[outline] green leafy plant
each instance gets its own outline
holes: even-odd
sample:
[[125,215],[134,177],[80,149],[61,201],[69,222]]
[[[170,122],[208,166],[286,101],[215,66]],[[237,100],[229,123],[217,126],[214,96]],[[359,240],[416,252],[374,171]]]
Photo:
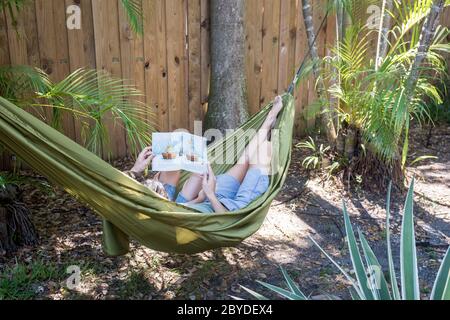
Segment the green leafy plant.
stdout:
[[54,265],[49,265],[39,260],[28,265],[22,264],[17,264],[12,267],[6,267],[2,270],[0,270],[0,300],[16,300],[33,299],[39,296],[39,287],[43,282],[51,280],[58,282],[63,279],[65,273],[62,269]]
[[133,153],[137,153],[140,148],[146,146],[150,143],[150,133],[154,130],[152,124],[153,118],[146,105],[138,99],[143,96],[135,87],[109,75],[105,72],[81,69],[75,71],[60,82],[55,83],[41,70],[26,66],[2,66],[0,70],[0,94],[5,98],[24,108],[33,108],[40,116],[44,120],[51,123],[56,129],[62,129],[62,120],[65,113],[72,114],[81,125],[81,136],[87,148],[93,152],[99,154],[106,150],[110,150],[109,146],[110,142],[106,122],[113,121],[115,125],[123,125],[128,137],[128,142]]
[[144,19],[142,5],[142,0],[121,0],[122,5],[126,12],[128,17],[131,28],[134,32],[140,35],[142,35],[144,31],[144,27],[143,23]]
[[307,169],[316,169],[320,168],[324,161],[327,156],[327,152],[329,152],[331,148],[328,146],[325,147],[323,144],[317,145],[313,139],[309,136],[309,140],[301,142],[296,147],[306,150],[310,151],[312,154],[308,156],[303,160],[302,165],[304,167]]
[[11,18],[11,20],[14,27],[17,23],[16,19],[17,13],[21,11],[26,3],[30,1],[28,0],[0,0],[0,12],[5,11],[8,13]]
[[[413,205],[414,183],[413,179],[408,192],[404,207],[401,232],[400,255],[400,289],[398,285],[390,239],[390,208],[391,186],[388,191],[386,211],[386,233],[389,282],[384,276],[382,267],[362,232],[358,229],[359,245],[352,227],[345,203],[343,207],[343,211],[347,242],[356,279],[344,270],[314,239],[309,238],[345,277],[351,284],[350,292],[353,300],[419,300],[420,296],[416,248],[413,217]],[[443,260],[434,283],[430,298],[432,300],[450,300],[450,247]],[[262,282],[257,282],[270,290],[288,299],[303,300],[307,298],[293,282],[283,269],[283,274],[288,285],[288,290]],[[247,292],[257,299],[267,299],[262,295],[244,287]]]
[[19,188],[25,185],[30,185],[35,187],[41,191],[47,194],[52,193],[53,189],[50,184],[46,181],[41,180],[36,178],[28,177],[14,173],[4,172],[0,172],[0,190],[4,190],[8,188],[8,186],[14,186]]
[[412,161],[411,161],[410,165],[412,166],[420,162],[431,159],[438,159],[438,157],[429,155],[422,155],[424,156],[420,156],[416,158]]
[[[335,145],[338,156],[348,160],[344,162],[350,167],[349,173],[362,174],[376,170],[389,173],[388,181],[392,179],[399,186],[403,181],[405,164],[409,149],[409,131],[411,118],[421,122],[429,117],[429,102],[441,105],[443,96],[438,87],[449,71],[444,56],[450,52],[450,45],[447,39],[449,29],[439,25],[434,31],[434,22],[438,16],[432,9],[433,0],[399,1],[383,1],[383,7],[390,7],[383,12],[389,19],[381,22],[379,33],[387,34],[378,38],[377,49],[385,46],[387,50],[377,50],[376,57],[370,49],[373,31],[366,26],[366,18],[361,1],[346,0],[342,2],[332,1],[337,12],[338,40],[330,50],[331,54],[323,59],[318,83],[323,83],[328,87],[322,89],[319,99],[323,113],[330,113],[337,130],[337,138],[329,144]],[[366,146],[366,155],[359,151],[362,143]],[[391,6],[385,6],[389,2]]]

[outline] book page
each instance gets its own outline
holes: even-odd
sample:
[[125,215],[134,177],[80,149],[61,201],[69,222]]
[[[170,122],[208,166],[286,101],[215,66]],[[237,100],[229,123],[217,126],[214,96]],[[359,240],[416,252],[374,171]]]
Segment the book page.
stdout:
[[152,171],[173,171],[182,170],[202,174],[207,171],[207,153],[206,138],[192,135],[193,134],[178,132],[172,133],[154,133],[152,138],[154,158],[152,164]]

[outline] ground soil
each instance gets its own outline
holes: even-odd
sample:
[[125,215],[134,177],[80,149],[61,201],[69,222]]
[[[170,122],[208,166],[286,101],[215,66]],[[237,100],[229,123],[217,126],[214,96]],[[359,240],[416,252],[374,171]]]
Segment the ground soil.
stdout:
[[[305,154],[303,150],[294,147],[292,164],[285,186],[273,204],[262,228],[254,235],[235,248],[224,248],[190,256],[161,253],[145,248],[133,241],[130,253],[122,257],[113,258],[105,256],[101,247],[101,221],[94,213],[59,189],[49,195],[32,186],[27,187],[25,200],[32,212],[32,217],[40,236],[39,246],[22,248],[13,257],[0,256],[0,269],[7,278],[6,268],[20,264],[29,265],[36,261],[62,268],[78,264],[81,268],[81,282],[77,289],[71,290],[66,287],[65,275],[34,283],[30,290],[34,290],[34,299],[228,299],[232,296],[250,298],[241,285],[274,298],[278,297],[263,289],[255,280],[259,280],[285,287],[279,266],[285,268],[306,294],[314,296],[330,294],[343,298],[349,298],[347,281],[311,241],[310,236],[350,272],[351,264],[345,241],[343,221],[341,210],[343,200],[347,204],[354,227],[361,229],[367,237],[381,263],[386,267],[385,216],[385,199],[387,190],[380,190],[376,188],[364,189],[356,184],[350,190],[336,178],[327,179],[323,173],[305,170],[301,164]],[[435,129],[427,147],[427,131],[418,128],[413,131],[410,161],[419,156],[432,155],[439,159],[429,159],[408,168],[408,177],[416,177],[415,213],[416,233],[418,248],[419,273],[423,298],[428,298],[441,260],[450,242],[450,126],[442,126]],[[398,262],[401,215],[405,194],[396,190],[392,196],[392,239],[397,268]],[[130,165],[129,159],[116,162],[117,167],[123,169]]]

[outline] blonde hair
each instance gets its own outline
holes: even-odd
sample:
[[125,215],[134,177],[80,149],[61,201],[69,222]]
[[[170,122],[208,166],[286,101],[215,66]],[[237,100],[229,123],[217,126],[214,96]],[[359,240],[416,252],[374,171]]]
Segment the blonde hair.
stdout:
[[145,179],[147,180],[143,181],[143,185],[145,186],[156,193],[162,197],[166,199],[169,199],[169,196],[163,184],[160,182],[156,180],[152,179]]

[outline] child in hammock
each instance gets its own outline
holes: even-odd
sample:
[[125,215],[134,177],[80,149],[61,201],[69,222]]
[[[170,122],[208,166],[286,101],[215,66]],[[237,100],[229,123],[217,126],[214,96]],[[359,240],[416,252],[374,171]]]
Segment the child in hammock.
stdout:
[[204,213],[222,213],[239,210],[248,206],[251,202],[265,193],[269,186],[269,177],[272,155],[272,145],[268,139],[268,135],[282,108],[282,100],[279,95],[275,100],[272,108],[265,120],[261,128],[246,148],[243,154],[235,166],[226,173],[216,177],[209,165],[208,173],[203,175],[194,174],[189,178],[176,198],[176,187],[182,174],[178,171],[172,172],[159,172],[154,179],[142,179],[144,172],[154,157],[151,147],[145,148],[140,154],[133,168],[125,173],[142,183],[165,198],[187,206]]

